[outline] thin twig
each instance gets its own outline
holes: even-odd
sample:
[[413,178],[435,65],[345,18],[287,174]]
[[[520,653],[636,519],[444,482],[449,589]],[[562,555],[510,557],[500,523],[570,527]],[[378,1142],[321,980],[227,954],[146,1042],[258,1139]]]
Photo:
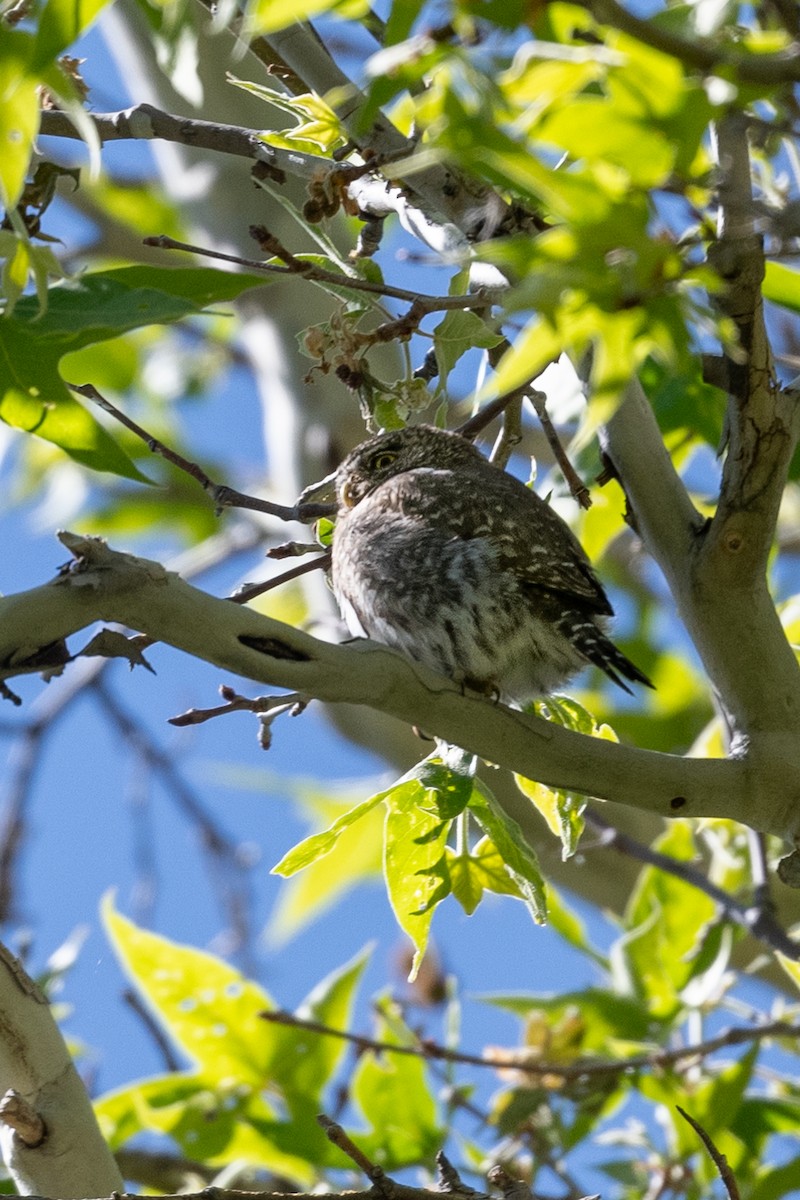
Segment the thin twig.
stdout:
[[251,913],[253,908],[247,875],[237,846],[214,820],[183,779],[175,764],[174,757],[158,746],[145,729],[121,704],[102,676],[98,676],[90,685],[102,701],[101,710],[133,749],[161,778],[177,806],[192,821],[199,832],[201,846],[213,871],[217,873],[218,902],[227,915],[239,949],[249,952],[251,944]]
[[144,245],[167,250],[179,250],[205,257],[232,263],[251,270],[267,274],[301,277],[317,283],[371,293],[380,296],[423,305],[428,313],[461,309],[466,310],[485,308],[489,300],[485,293],[477,291],[468,295],[444,296],[423,295],[401,288],[323,269],[314,264],[288,255],[292,265],[279,265],[230,254],[179,241],[166,235],[157,235],[143,239]]
[[585,822],[600,834],[599,844],[604,848],[610,848],[627,857],[654,867],[683,881],[707,895],[720,906],[725,916],[771,948],[796,961],[800,960],[800,945],[790,937],[780,925],[768,904],[742,905],[730,894],[710,881],[701,871],[690,863],[673,858],[658,851],[619,830],[593,809],[587,809],[584,814]]
[[124,1002],[139,1018],[161,1054],[165,1069],[169,1072],[179,1072],[182,1065],[174,1051],[171,1043],[160,1025],[134,988],[125,988],[122,993],[122,998]]
[[705,1147],[716,1167],[728,1193],[730,1200],[740,1200],[740,1195],[737,1183],[725,1155],[720,1152],[709,1135],[696,1119],[680,1106],[676,1104],[676,1109],[680,1114],[695,1131]]
[[261,499],[214,482],[197,463],[187,459],[151,434],[106,398],[91,384],[78,385],[68,384],[71,390],[95,403],[117,421],[144,441],[151,453],[158,455],[195,479],[211,497],[217,508],[238,507],[266,513],[285,521],[295,521],[310,522],[335,510],[335,506],[307,504],[288,506]]
[[319,1124],[332,1144],[336,1146],[353,1161],[371,1182],[377,1191],[389,1197],[392,1193],[393,1187],[392,1182],[385,1174],[382,1168],[371,1161],[351,1139],[342,1126],[324,1114],[320,1114],[317,1118]]
[[292,711],[295,715],[303,711],[309,702],[309,697],[297,692],[284,694],[279,696],[265,696],[250,698],[239,695],[227,685],[223,685],[219,691],[226,703],[211,709],[191,709],[175,717],[169,718],[169,724],[178,727],[194,726],[223,715],[244,711],[263,716],[269,714],[275,716],[285,711]]
[[692,1045],[669,1049],[657,1049],[650,1053],[616,1061],[589,1059],[571,1063],[531,1062],[524,1052],[518,1055],[512,1051],[503,1056],[476,1055],[453,1050],[426,1039],[419,1039],[415,1045],[404,1045],[382,1041],[334,1028],[312,1020],[306,1020],[281,1010],[267,1010],[260,1013],[261,1018],[274,1023],[300,1028],[324,1036],[332,1036],[348,1041],[360,1050],[394,1053],[495,1069],[513,1070],[536,1077],[549,1076],[566,1081],[631,1073],[642,1070],[675,1066],[683,1061],[704,1058],[724,1048],[769,1038],[800,1039],[800,1025],[778,1020],[751,1028],[733,1027],[714,1038]]
[[526,394],[536,412],[547,441],[571,493],[581,508],[588,509],[592,503],[588,488],[578,475],[571,463],[562,445],[548,414],[546,406],[547,397],[545,393],[538,390],[531,390]]
[[482,407],[470,418],[455,428],[455,432],[466,438],[473,439],[496,417],[504,412],[508,406],[525,394],[530,385],[530,381],[527,382],[497,397]]
[[307,560],[284,572],[267,580],[256,583],[247,583],[242,585],[231,594],[229,600],[239,604],[245,604],[257,597],[281,585],[318,569],[326,570],[330,567],[331,553],[319,546],[317,556],[313,559]]

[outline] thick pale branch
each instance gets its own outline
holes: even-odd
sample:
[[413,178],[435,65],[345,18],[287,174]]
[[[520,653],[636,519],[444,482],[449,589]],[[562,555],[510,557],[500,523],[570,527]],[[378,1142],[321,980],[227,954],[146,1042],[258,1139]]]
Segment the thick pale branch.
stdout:
[[[467,258],[470,245],[464,233],[485,217],[486,195],[480,197],[456,185],[446,168],[434,167],[412,173],[413,187],[390,186],[385,179],[373,173],[355,179],[347,189],[363,213],[381,217],[395,213],[407,230],[437,253],[456,259]],[[120,140],[161,140],[267,163],[280,181],[285,175],[319,180],[339,167],[331,160],[299,151],[273,147],[261,140],[256,130],[183,117],[162,111],[146,102],[115,113],[88,113],[102,143]],[[79,140],[83,137],[66,112],[44,110],[41,114],[41,134]],[[474,264],[475,287],[504,287],[506,281],[488,264]],[[386,152],[409,149],[404,139],[397,133],[398,144],[391,138],[379,142]],[[503,206],[498,197],[491,197],[492,211],[498,219]],[[403,178],[403,164],[392,168],[392,179]]]
[[[285,62],[318,94],[327,98],[355,145],[380,159],[412,154],[415,146],[379,112],[368,126],[364,120],[369,101],[349,77],[339,68],[309,24],[298,22],[270,34],[269,43]],[[435,162],[413,171],[404,182],[417,207],[430,215],[452,223],[464,232],[469,223],[475,225],[475,212],[489,193],[489,188],[471,186],[452,169]],[[403,178],[402,166],[397,176]],[[498,199],[498,207],[506,208]]]
[[778,513],[798,432],[798,412],[796,402],[780,390],[764,319],[761,285],[765,273],[762,241],[756,230],[746,119],[732,114],[717,125],[716,136],[720,173],[718,239],[709,258],[725,282],[725,292],[716,300],[723,312],[734,322],[738,335],[738,354],[727,359],[729,401],[726,430],[727,442],[719,504],[704,545],[703,566],[719,579],[724,571],[732,585],[740,589],[763,580],[775,533]]
[[599,431],[601,447],[611,461],[623,484],[635,525],[649,551],[663,572],[676,598],[686,584],[687,564],[692,548],[704,527],[704,519],[694,507],[666,449],[648,400],[638,379],[634,378],[629,384],[622,403],[608,425]]
[[19,1120],[0,1120],[0,1142],[3,1158],[21,1195],[36,1192],[65,1198],[101,1195],[120,1190],[124,1186],[118,1168],[101,1135],[90,1102],[44,996],[9,951],[0,946],[0,1095],[13,1091],[40,1120],[46,1133],[38,1144],[27,1144],[19,1132]]
[[755,231],[746,122],[733,115],[719,126],[720,194],[719,239],[710,256],[727,286],[719,304],[738,330],[738,350],[728,358],[729,405],[726,426],[726,449],[719,503],[713,520],[704,523],[694,511],[669,461],[653,417],[638,384],[632,383],[626,400],[607,429],[606,448],[624,484],[645,543],[665,573],[679,612],[703,661],[725,713],[732,745],[738,747],[756,738],[763,749],[780,757],[792,753],[791,746],[800,732],[800,671],[769,594],[766,575],[780,504],[798,431],[799,409],[792,395],[778,386],[764,321],[761,288],[764,267],[762,245]]
[[[763,753],[782,761],[794,757],[800,725],[800,669],[781,626],[764,575],[742,581],[724,556],[724,543],[710,556],[707,551],[708,526],[694,510],[665,450],[652,410],[637,381],[631,382],[625,400],[604,432],[604,446],[623,482],[639,530],[647,548],[664,572],[676,605],[725,710],[737,745],[747,740],[750,754]],[[736,556],[735,542],[728,555]]]
[[775,753],[739,759],[697,760],[628,747],[578,734],[480,697],[462,694],[455,684],[379,645],[365,641],[343,646],[321,642],[295,629],[195,589],[154,562],[110,551],[101,541],[64,534],[61,538],[79,560],[72,570],[43,587],[0,600],[0,677],[13,675],[18,654],[30,654],[32,638],[47,644],[101,619],[119,622],[235,674],[334,703],[362,704],[421,727],[488,760],[545,783],[667,816],[725,816],[791,839],[800,836],[800,769],[794,744],[777,758]]

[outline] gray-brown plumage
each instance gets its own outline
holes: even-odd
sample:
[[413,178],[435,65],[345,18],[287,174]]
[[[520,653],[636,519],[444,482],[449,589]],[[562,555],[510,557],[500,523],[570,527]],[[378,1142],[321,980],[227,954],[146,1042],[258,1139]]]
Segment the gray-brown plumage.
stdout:
[[580,544],[560,517],[522,482],[493,466],[462,436],[424,425],[383,434],[359,445],[343,462],[335,475],[339,509],[333,538],[332,581],[339,606],[351,632],[384,643],[465,685],[518,700],[552,692],[591,662],[627,691],[623,678],[651,686],[646,676],[617,649],[603,631],[613,609]]

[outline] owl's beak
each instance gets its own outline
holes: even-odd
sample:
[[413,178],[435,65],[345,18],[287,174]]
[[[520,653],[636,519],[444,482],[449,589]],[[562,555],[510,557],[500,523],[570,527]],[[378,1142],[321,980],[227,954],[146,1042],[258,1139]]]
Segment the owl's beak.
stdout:
[[[336,504],[325,502],[332,499],[335,494],[335,484],[336,472],[333,472],[323,479],[305,488],[298,498],[295,506],[298,511],[298,519],[310,522],[317,519],[322,515],[332,516],[336,510]],[[307,515],[302,515],[304,509]]]

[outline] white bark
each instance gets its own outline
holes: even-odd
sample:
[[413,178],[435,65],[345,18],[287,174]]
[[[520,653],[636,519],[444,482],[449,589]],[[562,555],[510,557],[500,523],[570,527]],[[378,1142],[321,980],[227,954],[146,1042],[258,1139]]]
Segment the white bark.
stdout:
[[[38,1194],[66,1199],[101,1195],[121,1190],[124,1184],[117,1165],[99,1130],[90,1101],[44,996],[10,952],[0,945],[0,1092],[4,1097],[12,1089],[43,1123],[44,1137],[38,1144],[28,1145],[12,1125],[0,1118],[0,1149],[20,1195]],[[21,1129],[23,1123],[10,1117]]]
[[243,677],[333,703],[360,704],[419,726],[486,759],[544,783],[671,817],[728,817],[793,841],[800,838],[800,767],[796,742],[770,736],[753,738],[746,752],[728,759],[700,760],[629,747],[577,734],[482,697],[463,695],[457,685],[368,640],[345,646],[322,642],[300,631],[235,604],[206,595],[153,561],[111,551],[102,540],[60,535],[77,560],[72,569],[45,586],[0,599],[0,678],[30,670],[31,630],[42,647],[100,620],[118,622]]

